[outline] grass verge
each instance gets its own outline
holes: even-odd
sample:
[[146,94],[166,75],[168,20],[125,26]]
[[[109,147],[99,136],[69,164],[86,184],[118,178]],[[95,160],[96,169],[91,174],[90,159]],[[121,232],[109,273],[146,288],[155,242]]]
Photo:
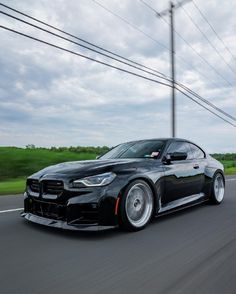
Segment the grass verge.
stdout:
[[25,178],[22,178],[18,179],[13,179],[4,181],[0,181],[0,195],[4,195],[19,194],[23,194],[25,187]]

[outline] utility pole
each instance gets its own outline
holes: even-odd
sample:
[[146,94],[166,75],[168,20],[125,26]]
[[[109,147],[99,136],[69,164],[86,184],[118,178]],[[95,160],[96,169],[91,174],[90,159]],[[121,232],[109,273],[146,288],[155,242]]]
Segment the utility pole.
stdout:
[[172,133],[172,137],[174,138],[176,134],[176,113],[175,108],[176,110],[175,99],[175,51],[174,32],[174,12],[173,14],[174,9],[174,5],[171,1],[170,4],[170,45],[171,63],[171,70],[172,88],[172,94],[171,111],[171,115]]
[[170,24],[169,22],[170,28],[170,49],[171,69],[171,78],[172,82],[171,95],[171,132],[173,139],[176,135],[176,113],[175,84],[175,40],[174,31],[175,33],[174,24],[174,14],[175,10],[191,0],[184,0],[181,2],[176,3],[178,4],[174,4],[171,0],[170,3],[169,9],[167,9],[161,12],[160,13],[156,12],[157,17],[161,17],[161,18],[166,15],[169,14],[170,18]]

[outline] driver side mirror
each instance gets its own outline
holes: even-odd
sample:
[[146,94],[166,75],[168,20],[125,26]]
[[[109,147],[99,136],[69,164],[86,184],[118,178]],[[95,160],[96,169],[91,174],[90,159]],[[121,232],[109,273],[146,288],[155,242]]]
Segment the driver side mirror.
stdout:
[[165,157],[164,155],[163,161],[164,163],[168,164],[172,163],[170,162],[173,161],[186,160],[187,156],[187,153],[185,152],[175,152],[171,153],[168,153]]

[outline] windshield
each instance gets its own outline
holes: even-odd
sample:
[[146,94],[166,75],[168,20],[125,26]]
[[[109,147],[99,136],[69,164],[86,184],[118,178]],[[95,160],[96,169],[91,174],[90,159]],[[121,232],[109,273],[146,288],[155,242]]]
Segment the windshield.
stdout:
[[115,147],[99,158],[100,159],[104,159],[125,158],[159,158],[161,152],[164,145],[164,141],[158,140],[151,140],[147,141],[143,141],[133,142],[121,144]]

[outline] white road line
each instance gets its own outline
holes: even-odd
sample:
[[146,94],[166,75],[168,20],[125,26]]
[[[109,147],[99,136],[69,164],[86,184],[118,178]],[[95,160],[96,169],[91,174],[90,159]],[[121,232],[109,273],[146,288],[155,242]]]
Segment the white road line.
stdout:
[[226,181],[236,181],[236,178],[232,178],[234,179],[226,179]]
[[0,211],[0,215],[2,213],[12,212],[16,211],[20,211],[24,209],[22,208],[18,208],[14,209],[4,210]]

